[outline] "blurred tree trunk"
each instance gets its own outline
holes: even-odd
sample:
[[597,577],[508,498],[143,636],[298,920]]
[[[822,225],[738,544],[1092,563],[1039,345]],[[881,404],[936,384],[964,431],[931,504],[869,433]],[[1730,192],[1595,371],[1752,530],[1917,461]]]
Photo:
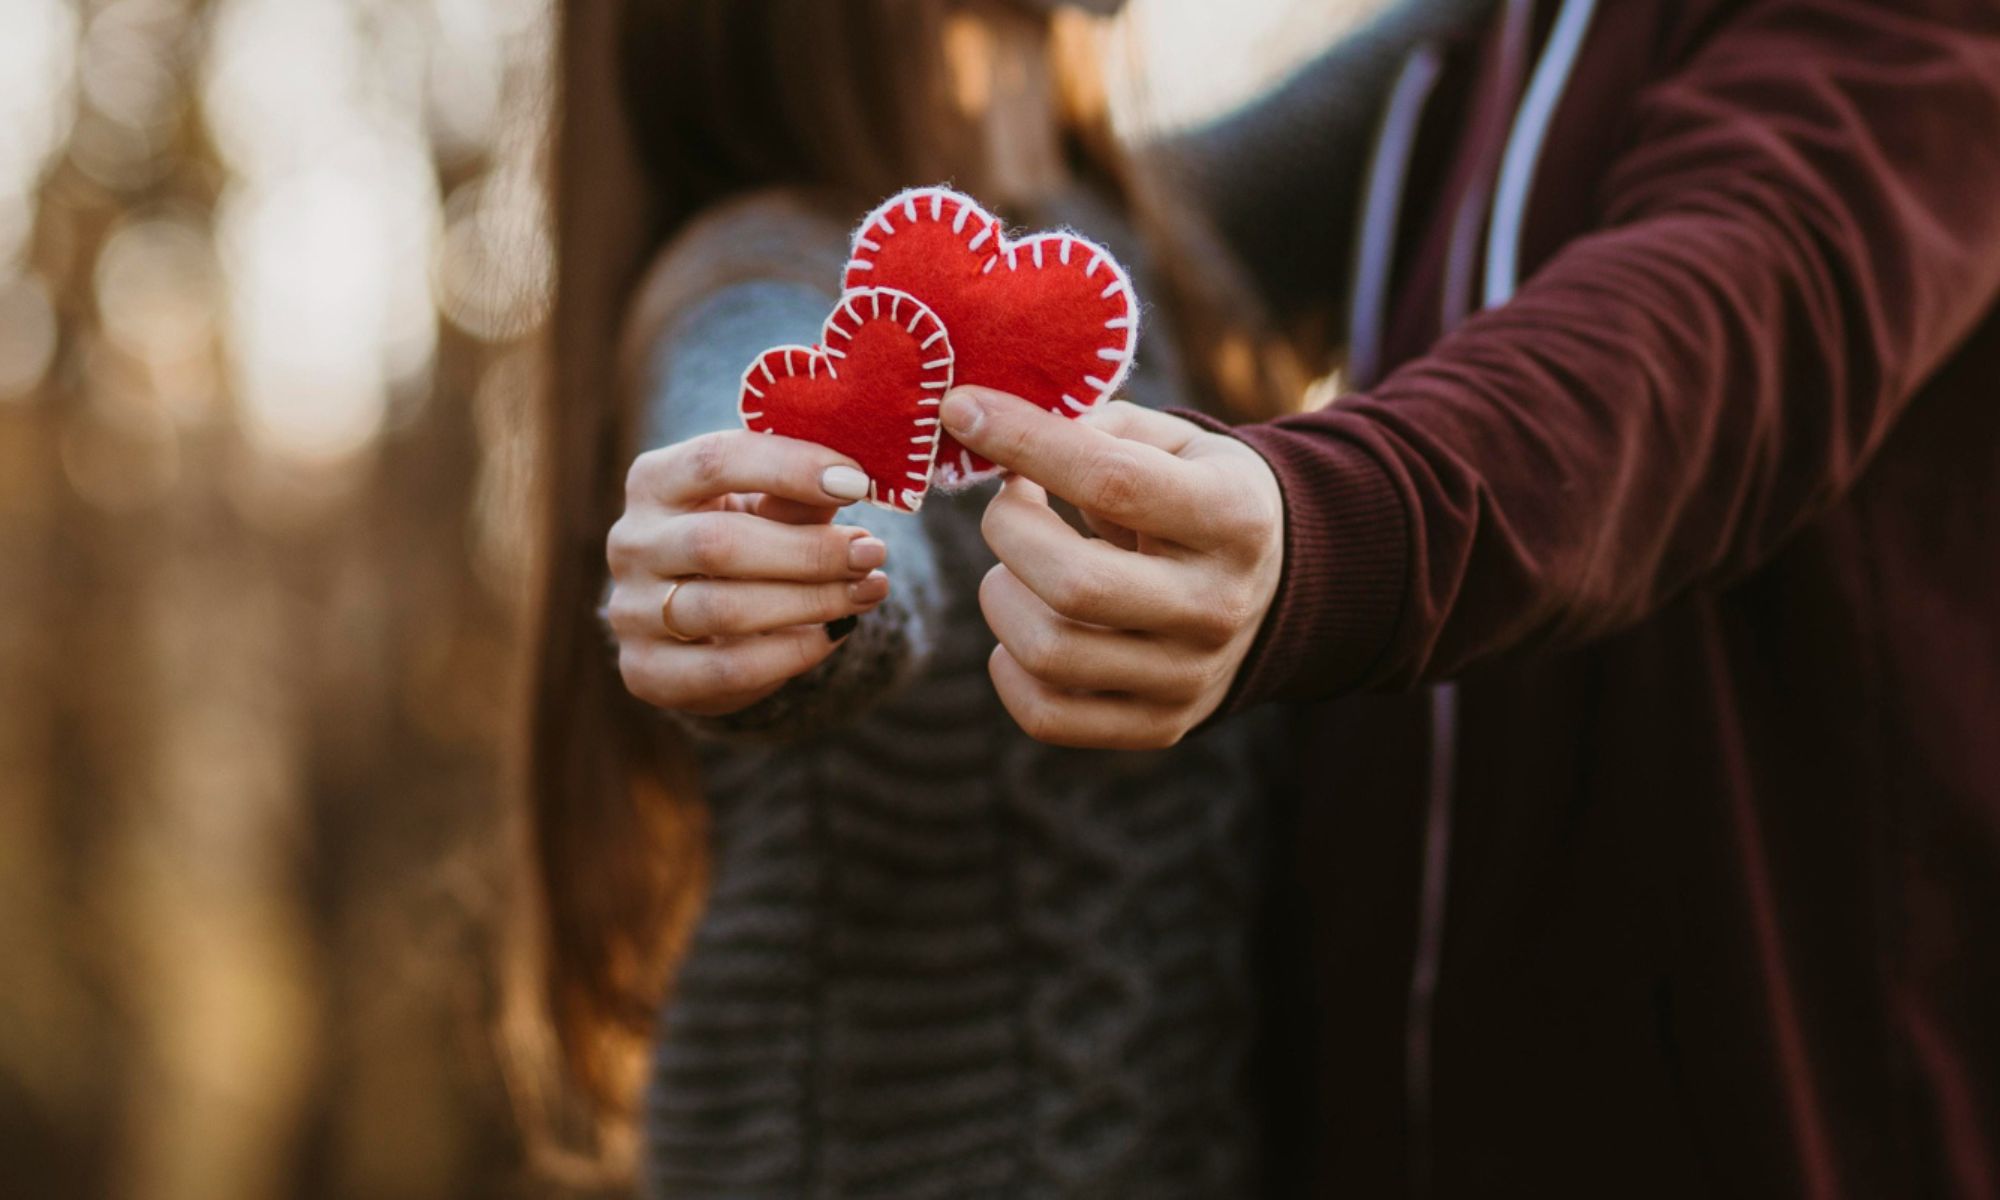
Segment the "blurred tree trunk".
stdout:
[[[210,389],[193,418],[168,413],[172,383],[105,333],[104,251],[123,226],[162,215],[212,234],[228,175],[199,120],[204,5],[100,0],[82,5],[84,40],[104,21],[170,20],[171,124],[145,147],[145,169],[112,179],[77,166],[97,151],[81,140],[40,182],[28,269],[55,295],[63,338],[52,372],[30,396],[0,403],[0,1150],[8,1195],[146,1200],[442,1200],[559,1194],[527,1177],[496,1054],[498,955],[515,817],[503,787],[522,615],[520,564],[493,553],[525,485],[526,379],[535,378],[533,328],[475,338],[444,325],[431,370],[395,395],[381,435],[339,463],[288,462],[247,437],[219,325],[185,373]],[[441,195],[496,168],[491,154],[459,154],[439,166]],[[431,0],[353,5],[354,20],[430,20]],[[72,139],[107,136],[83,98]]]

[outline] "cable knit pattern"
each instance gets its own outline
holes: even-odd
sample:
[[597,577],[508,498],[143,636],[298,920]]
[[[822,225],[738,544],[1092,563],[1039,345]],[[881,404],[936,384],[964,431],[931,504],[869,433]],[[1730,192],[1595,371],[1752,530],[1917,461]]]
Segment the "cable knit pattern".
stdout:
[[[768,712],[759,736],[790,732],[784,745],[758,744],[719,727],[704,744],[705,783],[715,815],[713,893],[663,1019],[648,1107],[647,1185],[654,1196],[711,1198],[1236,1197],[1254,1193],[1256,1142],[1245,1075],[1252,1020],[1248,959],[1261,768],[1273,758],[1260,727],[1238,719],[1169,752],[1114,754],[1059,750],[1028,740],[1005,714],[985,673],[992,642],[976,605],[977,582],[993,562],[977,533],[986,492],[931,499],[915,526],[891,536],[891,572],[901,555],[920,556],[935,573],[936,590],[911,613],[936,632],[919,669],[886,668],[906,685],[846,696],[857,675],[823,674],[793,687],[842,700],[814,709],[850,713],[840,726],[805,731]],[[861,644],[859,631],[834,657],[907,654],[908,639]],[[1135,389],[1168,403],[1174,391],[1144,364]]]

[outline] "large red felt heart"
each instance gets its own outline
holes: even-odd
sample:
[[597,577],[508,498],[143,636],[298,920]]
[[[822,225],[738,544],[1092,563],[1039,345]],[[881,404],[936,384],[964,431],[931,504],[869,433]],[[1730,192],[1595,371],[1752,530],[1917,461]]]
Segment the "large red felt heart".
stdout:
[[819,347],[785,346],[765,351],[744,373],[739,402],[740,417],[748,429],[815,442],[854,458],[870,481],[870,503],[902,511],[917,512],[927,490],[938,445],[938,405],[954,379],[954,351],[945,327],[931,309],[903,291],[875,287],[847,293],[825,323]]
[[[903,192],[872,212],[858,229],[843,281],[846,288],[893,287],[927,303],[948,328],[956,359],[955,383],[983,386],[1018,395],[1043,408],[1074,417],[1113,394],[1130,372],[1138,338],[1140,308],[1128,275],[1106,249],[1073,234],[1058,232],[1008,239],[1000,221],[968,197],[945,188],[931,187]],[[940,487],[953,488],[996,473],[992,463],[962,448],[946,433],[938,449],[937,474]]]

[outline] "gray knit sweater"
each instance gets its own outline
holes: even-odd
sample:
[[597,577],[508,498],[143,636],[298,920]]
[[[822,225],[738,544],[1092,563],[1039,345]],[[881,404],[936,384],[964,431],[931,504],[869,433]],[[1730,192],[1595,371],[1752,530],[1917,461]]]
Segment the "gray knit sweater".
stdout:
[[[1089,753],[1049,748],[1022,735],[1000,705],[985,671],[992,640],[975,603],[978,582],[993,561],[976,528],[989,491],[933,497],[918,517],[859,507],[841,514],[887,540],[893,594],[820,669],[744,715],[697,723],[714,823],[712,896],[663,1015],[647,1107],[646,1185],[655,1197],[1238,1197],[1253,1193],[1257,1134],[1245,1073],[1253,1022],[1248,958],[1263,764],[1275,760],[1259,727],[1239,721],[1161,753]],[[768,197],[709,220],[698,235],[728,249],[737,281],[671,316],[654,352],[645,440],[657,445],[731,425],[741,368],[769,344],[816,342],[845,256],[846,230]],[[1159,335],[1143,347],[1130,398],[1157,405],[1180,400],[1171,346]],[[1076,227],[1133,261],[1129,234],[1081,201],[1043,217]]]

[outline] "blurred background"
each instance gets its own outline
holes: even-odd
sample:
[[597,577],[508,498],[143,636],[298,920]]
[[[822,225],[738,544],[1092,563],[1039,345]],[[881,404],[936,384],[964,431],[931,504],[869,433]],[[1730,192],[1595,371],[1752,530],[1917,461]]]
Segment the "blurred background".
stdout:
[[[533,424],[553,263],[543,182],[556,11],[548,0],[0,0],[0,1164],[0,1195],[188,1200],[575,1196],[609,1194],[528,1164],[503,1066],[533,1040],[501,1008],[518,821],[508,783],[532,542]],[[1307,57],[1353,20],[1347,0],[1143,0],[1104,31],[1122,124],[1136,135],[1224,111]]]

